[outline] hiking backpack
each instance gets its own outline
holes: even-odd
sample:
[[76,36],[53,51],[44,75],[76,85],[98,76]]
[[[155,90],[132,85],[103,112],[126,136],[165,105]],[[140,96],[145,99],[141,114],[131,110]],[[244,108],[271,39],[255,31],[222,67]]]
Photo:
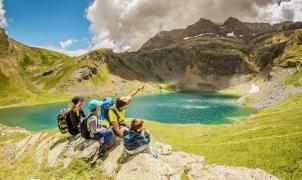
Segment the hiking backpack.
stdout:
[[95,114],[90,114],[90,115],[86,117],[83,119],[82,120],[80,123],[80,132],[82,137],[87,140],[91,139],[90,136],[90,132],[88,130],[87,123],[89,118],[93,116],[95,116]]
[[111,110],[112,110],[117,117],[118,120],[120,118],[115,108],[113,107],[115,103],[115,100],[111,99],[113,98],[107,97],[102,100],[103,104],[101,106],[101,119],[102,119],[106,120],[109,124],[110,126],[112,125],[110,121],[108,113],[110,109]]
[[[71,123],[70,120],[69,113],[67,109],[62,109],[58,115],[57,116],[57,122],[59,130],[62,134],[64,134],[70,131],[68,131],[68,127],[70,124]],[[69,121],[70,123],[68,123]]]

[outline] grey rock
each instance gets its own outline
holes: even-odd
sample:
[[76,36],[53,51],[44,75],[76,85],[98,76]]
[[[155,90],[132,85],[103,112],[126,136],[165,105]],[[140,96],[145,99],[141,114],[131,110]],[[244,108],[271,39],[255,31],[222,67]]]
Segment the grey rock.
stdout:
[[244,96],[240,97],[237,101],[237,103],[241,104],[245,104],[246,103],[247,97],[245,94]]
[[68,157],[69,158],[65,158],[63,164],[65,169],[68,167],[72,160],[72,158]]
[[108,153],[108,157],[104,160],[100,167],[101,170],[105,176],[111,177],[115,177],[118,171],[118,167],[119,167],[118,161],[123,152],[123,146],[120,144],[113,148],[113,150]]
[[150,154],[139,154],[133,159],[122,166],[116,177],[117,180],[130,180],[134,178],[132,177],[136,177],[138,179],[151,179],[149,180],[156,179],[168,179],[169,176],[175,175],[174,172],[173,168],[168,165],[170,164],[167,164],[159,160],[155,159],[152,158]]
[[172,153],[172,147],[169,145],[163,144],[158,142],[154,142],[151,148],[152,152],[157,153],[163,155],[167,155]]
[[50,167],[54,167],[56,164],[58,158],[60,154],[61,154],[68,143],[67,141],[64,142],[59,144],[55,146],[49,150],[48,155],[47,165]]
[[[119,163],[119,160],[124,151],[123,143],[119,140],[118,140],[115,147],[103,153],[99,163],[102,174],[110,178],[120,180],[134,179],[143,180],[148,179],[152,180],[155,179],[180,180],[185,176],[193,180],[224,180],[228,179],[241,180],[278,180],[278,178],[260,169],[251,169],[243,167],[236,167],[217,165],[211,165],[207,166],[205,162],[204,157],[184,152],[172,152],[172,146],[153,141],[150,144],[151,151],[158,154],[158,158],[154,158],[151,154],[141,153],[131,157],[125,163]],[[93,159],[99,155],[99,143],[96,141],[83,139],[80,135],[72,137],[64,138],[58,134],[50,136],[45,133],[38,133],[28,137],[16,144],[16,151],[19,158],[22,158],[27,151],[36,151],[35,157],[36,167],[40,167],[45,158],[43,155],[48,154],[47,159],[47,165],[50,167],[54,167],[61,162],[64,168],[68,168],[68,167],[74,158],[81,158],[86,161]]]
[[31,151],[36,142],[38,141],[41,136],[42,133],[36,133],[38,134],[33,134],[35,135],[28,137],[30,138],[26,138],[24,142],[19,143],[18,142],[16,146],[21,148],[19,149],[21,150],[18,150],[16,155],[15,158],[15,159],[19,159],[23,157],[27,154],[27,152]]
[[100,147],[100,144],[97,142],[93,142],[90,146],[86,147],[82,152],[80,157],[84,160],[87,161],[91,160],[98,152]]
[[252,169],[241,167],[233,167],[218,165],[213,165],[208,168],[208,169],[211,179],[220,180],[228,180],[226,179],[238,180],[278,180],[279,178],[273,176],[260,169]]

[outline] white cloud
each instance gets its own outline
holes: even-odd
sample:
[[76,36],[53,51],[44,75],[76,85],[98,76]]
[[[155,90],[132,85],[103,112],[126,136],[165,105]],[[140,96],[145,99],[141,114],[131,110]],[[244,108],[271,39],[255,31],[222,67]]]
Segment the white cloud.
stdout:
[[4,8],[4,4],[3,0],[0,0],[0,26],[1,28],[5,28],[7,25],[7,21],[5,17],[6,10],[5,12]]
[[54,51],[63,53],[68,55],[71,56],[75,57],[76,56],[80,56],[84,54],[89,52],[92,49],[88,48],[84,49],[68,50],[61,48],[59,48],[51,46],[32,46],[35,47],[45,49],[53,50]]
[[79,40],[76,39],[68,39],[65,41],[60,42],[60,47],[63,49],[67,49],[71,47],[71,46]]
[[259,8],[260,15],[262,20],[265,21],[273,23],[277,23],[283,21],[302,21],[302,0],[292,0],[290,1],[281,3],[279,7],[277,3],[273,4],[269,4],[268,6]]
[[[86,14],[87,19],[91,22],[90,29],[94,36],[93,40],[94,48],[104,47],[108,47],[120,50],[126,47],[132,50],[138,49],[144,42],[161,30],[169,30],[179,28],[183,28],[195,22],[201,17],[210,19],[216,22],[223,22],[230,16],[239,18],[244,21],[249,21],[253,22],[257,21],[276,22],[286,19],[291,20],[290,17],[293,16],[293,20],[299,20],[301,17],[301,10],[298,5],[302,0],[292,0],[292,2],[282,2],[280,7],[277,6],[277,0],[201,0],[143,0],[94,0],[87,9]],[[269,18],[272,14],[279,17]]]

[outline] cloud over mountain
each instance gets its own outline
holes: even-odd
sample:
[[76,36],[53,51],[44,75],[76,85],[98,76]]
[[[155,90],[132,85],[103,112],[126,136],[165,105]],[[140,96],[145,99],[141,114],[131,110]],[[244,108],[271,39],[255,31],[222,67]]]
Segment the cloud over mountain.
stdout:
[[61,48],[66,49],[70,48],[70,47],[79,40],[76,39],[68,39],[65,41],[60,42],[60,44]]
[[6,11],[4,9],[4,4],[3,0],[0,0],[0,27],[3,28],[7,26],[7,21],[5,17],[5,13]]
[[169,30],[177,28],[184,28],[187,24],[191,24],[201,17],[208,18],[216,22],[223,22],[227,17],[232,16],[245,21],[264,21],[273,23],[283,20],[297,20],[302,17],[300,13],[302,0],[293,0],[290,2],[282,2],[279,7],[277,0],[202,0],[204,1],[196,0],[164,0],[166,1],[158,0],[94,0],[87,9],[86,15],[87,19],[91,22],[90,29],[94,35],[93,41],[95,48],[100,47],[109,47],[121,51],[129,49],[133,50],[138,48],[149,38],[161,30]]

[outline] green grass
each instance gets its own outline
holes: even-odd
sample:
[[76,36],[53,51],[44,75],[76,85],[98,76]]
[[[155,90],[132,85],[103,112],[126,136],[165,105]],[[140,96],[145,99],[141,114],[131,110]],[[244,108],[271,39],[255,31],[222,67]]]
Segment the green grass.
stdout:
[[[102,172],[98,169],[100,161],[96,166],[92,166],[79,159],[73,159],[68,167],[69,168],[64,168],[62,164],[60,164],[54,168],[48,167],[44,162],[48,160],[43,158],[43,162],[40,168],[36,168],[35,163],[35,151],[33,151],[28,153],[25,157],[14,161],[7,157],[7,154],[3,153],[0,154],[0,179],[54,179],[52,180],[61,179],[107,179],[100,173]],[[14,133],[13,135],[4,137],[0,136],[0,148],[2,147],[2,143],[7,140],[12,139],[16,142],[22,140],[20,139],[25,138],[25,135],[21,133]],[[57,131],[46,131],[50,135],[54,135]],[[47,153],[43,156],[47,158]]]
[[94,85],[97,85],[102,84],[106,82],[109,76],[109,72],[107,68],[107,65],[103,65],[97,68],[98,72],[98,73],[92,77],[92,81]]
[[18,163],[0,164],[0,177],[4,179],[11,179],[15,178],[26,179],[55,179],[53,180],[60,179],[105,179],[101,172],[98,168],[92,167],[90,165],[79,159],[74,159],[66,170],[63,166],[59,166],[54,168],[49,168],[44,163],[40,169],[36,168],[35,169],[34,154],[29,154],[25,158],[16,161]]
[[297,30],[292,34],[290,35],[289,39],[288,46],[285,50],[285,51],[281,57],[280,58],[279,57],[278,64],[285,65],[291,63],[291,64],[295,64],[299,63],[302,64],[302,46],[297,44],[298,39],[301,38],[302,34],[302,30]]
[[74,61],[66,62],[63,68],[58,71],[54,76],[44,76],[46,77],[39,76],[32,79],[32,80],[37,82],[38,84],[43,85],[43,88],[47,90],[48,90],[54,87],[60,82],[62,82],[70,77],[73,72],[77,69],[81,67],[82,63],[80,63],[75,60]]
[[301,66],[297,66],[297,68],[296,72],[292,75],[288,75],[286,78],[285,84],[287,85],[300,86],[301,86],[302,76],[302,70]]
[[145,126],[150,129],[151,133],[155,139],[164,143],[170,144],[177,150],[203,155],[208,163],[215,163],[236,166],[244,166],[252,168],[260,168],[269,172],[283,179],[299,179],[302,175],[302,155],[301,151],[302,147],[302,94],[288,98],[279,104],[262,110],[256,114],[245,120],[226,125],[186,125],[164,124],[148,121],[146,122]]

